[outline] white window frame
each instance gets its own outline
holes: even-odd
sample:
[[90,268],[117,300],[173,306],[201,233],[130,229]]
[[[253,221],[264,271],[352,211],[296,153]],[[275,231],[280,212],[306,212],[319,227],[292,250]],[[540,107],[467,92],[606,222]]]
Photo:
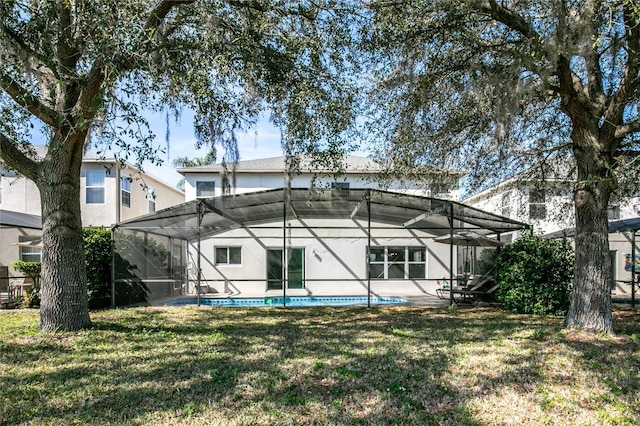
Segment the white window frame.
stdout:
[[[401,246],[392,245],[388,246],[374,246],[370,248],[373,250],[384,249],[383,260],[371,260],[376,258],[370,255],[369,264],[382,266],[382,274],[377,276],[371,276],[371,269],[369,272],[370,278],[374,280],[424,280],[427,276],[427,256],[426,247],[422,246]],[[389,270],[395,265],[403,265],[403,277],[390,277]],[[411,266],[415,266],[417,265],[423,265],[424,269],[424,276],[417,277],[411,276]],[[395,261],[390,258],[390,250],[400,249],[403,250],[403,259],[400,261]],[[423,259],[416,261],[410,259],[410,254],[417,249],[417,253],[423,253]]]
[[545,188],[529,188],[528,203],[529,201],[529,220],[545,220],[547,217],[547,211],[546,200],[547,200]]
[[[20,246],[20,260],[27,262],[41,262],[42,257],[42,252],[40,248]],[[22,243],[31,241],[37,239],[41,239],[41,236],[32,236],[28,237],[19,237],[19,241]]]
[[[195,181],[196,197],[197,198],[205,198],[214,197],[215,195],[215,181],[205,180]],[[203,191],[199,188],[200,184],[209,184],[213,185],[213,186],[212,190],[206,192],[211,192],[211,195],[202,195]]]
[[[242,266],[242,246],[215,246],[214,249],[214,253],[215,265],[234,266]],[[231,253],[232,248],[234,250],[239,250],[240,260],[239,262],[231,262],[232,258]],[[226,261],[219,261],[218,254],[218,250],[222,251],[226,251]]]
[[333,181],[335,182],[331,182],[331,189],[345,190],[349,190],[350,188],[350,182],[341,182]]
[[[105,174],[104,170],[85,170],[85,188],[86,186],[85,195],[85,204],[105,204],[106,189]],[[89,190],[97,190],[100,189],[102,193],[102,201],[96,202],[89,201]],[[102,176],[102,185],[89,185],[89,175]]]
[[500,209],[501,207],[501,216],[506,217],[511,217],[512,215],[512,196],[510,192],[506,191],[501,194],[501,201],[500,199],[501,204]]
[[147,191],[148,205],[148,209],[150,213],[152,213],[156,211],[156,197],[157,199],[156,189],[152,187],[148,187]]
[[[268,247],[266,250],[266,263],[265,261],[267,282],[266,290],[269,291],[274,290],[278,291],[283,289],[283,282],[286,282],[287,288],[289,290],[301,290],[306,288],[306,274],[307,270],[306,247],[288,247],[286,250],[281,247]],[[280,252],[280,264],[281,278],[270,278],[269,271],[270,267],[269,258],[269,252]],[[299,286],[291,284],[293,280],[292,275],[297,272],[292,269],[291,259],[294,255],[294,252],[300,256],[301,265]],[[284,277],[285,273],[285,262],[288,264],[286,278]],[[289,259],[285,261],[285,256],[289,256]]]
[[132,196],[131,185],[131,177],[125,173],[120,176],[121,206],[129,208],[131,207],[131,200]]

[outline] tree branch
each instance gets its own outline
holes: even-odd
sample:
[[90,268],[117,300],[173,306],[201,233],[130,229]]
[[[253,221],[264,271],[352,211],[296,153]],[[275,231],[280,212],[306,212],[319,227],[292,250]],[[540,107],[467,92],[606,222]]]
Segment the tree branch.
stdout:
[[0,158],[10,167],[14,169],[33,181],[37,175],[38,163],[25,155],[24,153],[17,148],[15,143],[3,133],[0,131]]
[[44,55],[40,55],[35,51],[12,29],[1,22],[0,27],[2,31],[7,37],[8,41],[12,44],[17,51],[18,56],[31,61],[32,65],[31,67],[34,72],[42,73],[43,68],[55,78],[60,78],[54,67],[50,66],[48,58]]
[[479,0],[475,2],[474,8],[490,16],[494,19],[502,23],[513,30],[518,32],[528,39],[537,41],[538,35],[533,26],[518,14],[498,4],[493,0],[489,0],[487,5],[482,1]]
[[616,126],[615,131],[615,138],[622,138],[636,132],[640,132],[640,121],[635,121],[633,122],[624,124]]
[[149,13],[148,17],[144,26],[144,29],[148,31],[152,30],[156,30],[162,23],[173,7],[185,4],[191,4],[196,2],[198,0],[161,0]]
[[39,98],[31,93],[16,82],[10,77],[4,73],[0,73],[0,87],[18,104],[26,109],[46,124],[53,127],[59,127],[64,120],[62,116],[56,111],[44,105]]
[[264,13],[272,11],[284,16],[291,15],[301,16],[310,21],[314,21],[317,17],[319,8],[315,8],[307,10],[301,8],[295,9],[288,9],[288,10],[277,8],[270,8],[266,7],[260,2],[253,0],[244,1],[236,0],[227,0],[227,3],[237,8],[252,9],[256,11]]
[[75,76],[77,62],[81,55],[79,51],[73,47],[72,25],[71,6],[67,0],[58,0],[56,3],[56,10],[58,17],[58,33],[56,49],[56,55],[58,62],[62,67],[61,73],[67,74]]
[[[634,12],[628,8],[633,7],[628,5],[624,7],[625,19],[625,25],[627,29],[627,33],[628,47],[627,51],[628,57],[625,70],[620,82],[619,87],[614,96],[610,97],[609,102],[604,113],[605,121],[616,125],[621,122],[624,111],[628,98],[637,88],[639,82],[638,75],[640,71],[640,26],[638,22],[634,17]],[[618,129],[617,127],[614,134],[618,135]]]

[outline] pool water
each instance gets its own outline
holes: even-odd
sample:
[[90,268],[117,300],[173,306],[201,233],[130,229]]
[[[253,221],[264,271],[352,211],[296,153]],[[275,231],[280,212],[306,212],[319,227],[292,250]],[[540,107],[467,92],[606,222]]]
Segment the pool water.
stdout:
[[[367,305],[367,296],[291,296],[286,298],[286,306],[296,307],[315,306],[336,306]],[[200,304],[204,306],[239,307],[257,307],[284,306],[283,297],[260,297],[244,298],[240,297],[234,298],[200,298]],[[397,297],[385,297],[371,296],[371,304],[380,305],[390,305],[406,303],[406,299]],[[164,304],[167,306],[176,306],[197,305],[197,298],[193,297],[173,300]]]

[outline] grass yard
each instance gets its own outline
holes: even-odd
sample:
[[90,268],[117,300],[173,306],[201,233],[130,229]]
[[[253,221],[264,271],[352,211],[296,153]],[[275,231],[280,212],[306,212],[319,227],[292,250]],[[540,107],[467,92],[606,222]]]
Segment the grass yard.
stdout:
[[230,309],[226,308],[141,308],[93,312],[94,329],[82,332],[47,334],[38,332],[38,311],[0,311],[0,424],[97,424],[271,425],[510,424],[640,425],[640,312],[615,311],[618,336],[609,337],[562,329],[561,318],[510,315],[495,309],[393,308]]

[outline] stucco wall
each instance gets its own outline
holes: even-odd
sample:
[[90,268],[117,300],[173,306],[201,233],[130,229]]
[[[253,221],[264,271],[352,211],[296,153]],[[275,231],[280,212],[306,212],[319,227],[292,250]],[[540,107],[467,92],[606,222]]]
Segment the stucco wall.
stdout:
[[39,191],[33,182],[23,177],[17,177],[14,173],[9,173],[5,176],[0,176],[2,193],[0,204],[0,208],[6,210],[19,212],[28,214],[41,215],[41,208]]
[[[458,192],[457,188],[445,194],[432,194],[429,188],[410,182],[391,182],[387,187],[381,188],[380,184],[372,178],[371,174],[363,174],[351,173],[335,178],[333,176],[321,175],[316,176],[308,173],[292,176],[291,188],[309,188],[312,183],[317,187],[330,187],[332,182],[348,182],[351,188],[362,188],[383,189],[416,195],[427,196],[456,200],[458,199]],[[281,188],[286,186],[283,172],[271,173],[240,173],[236,175],[235,187],[230,191],[236,194]],[[199,173],[185,173],[185,201],[196,199],[196,182],[201,181],[215,181],[215,196],[222,196],[222,177],[216,173]]]
[[[316,224],[307,223],[310,229],[290,229],[287,235],[287,247],[304,248],[305,276],[305,290],[288,289],[287,294],[322,295],[359,295],[367,293],[366,253],[367,249],[366,224],[359,223],[360,228],[344,229],[315,228]],[[270,229],[266,226],[259,228],[233,230],[201,242],[201,259],[202,277],[213,292],[249,295],[271,293],[266,291],[267,248],[283,248],[283,230]],[[383,295],[418,295],[426,293],[434,294],[442,277],[449,276],[449,246],[432,241],[432,236],[417,232],[410,233],[401,229],[382,231],[373,229],[372,246],[427,246],[426,275],[425,279],[405,280],[371,280],[372,293]],[[235,247],[242,246],[242,265],[215,265],[214,247]],[[191,277],[195,278],[196,259],[194,242],[190,247]],[[325,220],[323,226],[343,226],[347,221]],[[281,294],[282,290],[273,290],[274,293]],[[274,228],[281,223],[273,223]]]
[[10,277],[19,276],[23,275],[14,270],[11,265],[15,261],[20,260],[20,248],[17,244],[20,236],[38,236],[42,234],[41,230],[35,229],[24,228],[6,227],[0,226],[0,265],[8,266],[9,274]]

